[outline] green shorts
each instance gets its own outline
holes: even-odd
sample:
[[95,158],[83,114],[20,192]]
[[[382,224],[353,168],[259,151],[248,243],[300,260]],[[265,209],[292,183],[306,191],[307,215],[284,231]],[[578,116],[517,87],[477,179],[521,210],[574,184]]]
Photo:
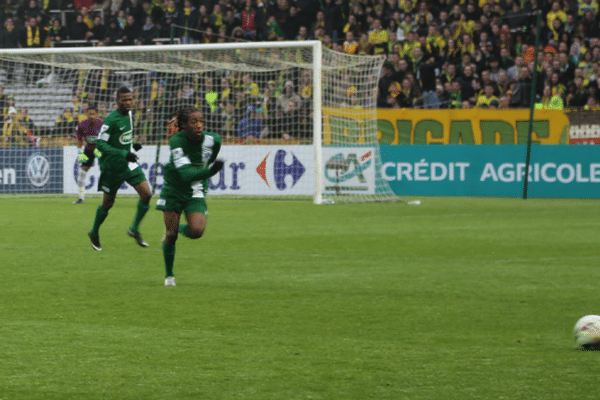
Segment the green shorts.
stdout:
[[114,196],[123,183],[126,182],[132,186],[134,186],[146,180],[145,174],[139,166],[132,170],[128,168],[124,171],[114,171],[112,170],[102,171],[98,183],[98,190]]
[[180,215],[184,211],[186,216],[191,213],[198,212],[208,216],[207,206],[204,198],[189,197],[185,198],[183,197],[170,195],[163,190],[161,193],[156,205],[156,209],[166,211],[174,211]]

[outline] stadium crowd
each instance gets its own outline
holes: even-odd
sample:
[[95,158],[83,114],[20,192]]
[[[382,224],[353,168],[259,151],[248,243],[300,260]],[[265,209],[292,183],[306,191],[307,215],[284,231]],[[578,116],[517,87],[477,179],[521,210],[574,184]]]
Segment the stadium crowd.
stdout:
[[[535,75],[535,101],[538,108],[594,108],[599,100],[598,80],[600,72],[600,19],[597,0],[275,0],[77,0],[5,0],[0,15],[3,28],[0,34],[0,47],[5,48],[29,48],[72,45],[160,44],[176,37],[180,43],[215,43],[239,40],[260,41],[317,39],[332,50],[354,55],[383,54],[386,58],[378,84],[377,108],[529,108]],[[276,97],[286,93],[301,97],[297,76],[290,87],[285,79],[277,82],[276,88],[262,81],[258,89],[263,97],[265,90],[279,112],[287,111],[289,103],[278,102]],[[242,119],[260,116],[263,110],[260,104],[245,104],[233,125],[237,125]],[[171,93],[162,94],[187,104],[195,104],[188,97],[189,88],[180,87]],[[89,88],[76,85],[74,102],[91,101]],[[241,136],[261,137],[255,123],[246,122]],[[228,89],[227,84],[220,81],[200,84],[219,94]],[[78,118],[67,109],[56,124]],[[535,48],[537,14],[541,14],[539,46]],[[98,76],[105,94],[111,80]],[[227,114],[231,104],[223,102],[217,105]],[[161,96],[158,86],[152,88],[153,100]],[[150,98],[142,93],[139,101],[150,103]],[[12,71],[5,65],[9,81]]]

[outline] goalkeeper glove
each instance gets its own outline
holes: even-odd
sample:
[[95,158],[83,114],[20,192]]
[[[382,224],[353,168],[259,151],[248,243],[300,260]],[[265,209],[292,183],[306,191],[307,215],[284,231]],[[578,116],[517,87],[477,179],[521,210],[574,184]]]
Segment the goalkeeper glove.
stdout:
[[136,162],[138,160],[138,156],[135,154],[131,152],[127,153],[126,157],[125,157],[128,162]]
[[77,158],[77,162],[84,163],[88,161],[89,159],[89,157],[82,152],[84,151],[80,151]]
[[139,151],[142,147],[142,145],[138,143],[134,143],[133,145],[133,149],[136,151]]

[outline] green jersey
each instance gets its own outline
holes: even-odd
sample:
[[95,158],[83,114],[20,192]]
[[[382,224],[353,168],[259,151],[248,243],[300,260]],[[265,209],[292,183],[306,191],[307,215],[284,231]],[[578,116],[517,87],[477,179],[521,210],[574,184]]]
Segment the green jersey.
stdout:
[[120,171],[125,170],[128,166],[128,162],[125,158],[130,151],[133,141],[133,135],[131,111],[124,115],[120,113],[118,109],[111,112],[105,119],[98,135],[97,146],[98,152],[95,154],[98,156],[101,170],[113,170]]
[[163,168],[164,180],[164,186],[163,190],[170,195],[186,198],[203,198],[208,189],[208,179],[212,174],[208,166],[215,161],[221,147],[221,137],[215,133],[209,132],[203,132],[203,136],[201,142],[194,142],[189,139],[183,131],[179,131],[170,140],[170,162]]

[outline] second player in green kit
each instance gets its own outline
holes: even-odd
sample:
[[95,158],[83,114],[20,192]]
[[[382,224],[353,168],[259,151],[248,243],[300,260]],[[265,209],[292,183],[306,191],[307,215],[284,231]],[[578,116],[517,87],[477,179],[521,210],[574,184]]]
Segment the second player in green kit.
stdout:
[[138,151],[143,146],[133,142],[133,128],[131,111],[133,102],[132,92],[126,87],[121,87],[116,94],[117,109],[113,111],[106,117],[98,135],[97,144],[95,153],[99,160],[101,172],[99,180],[98,189],[104,193],[101,205],[97,209],[93,226],[88,235],[95,250],[102,250],[99,238],[99,229],[115,202],[117,191],[125,181],[134,188],[140,197],[134,219],[126,233],[135,239],[138,245],[144,248],[148,246],[139,232],[139,226],[148,209],[151,196],[151,191],[143,171],[137,162],[138,157],[132,150]]
[[[170,161],[164,168],[164,183],[156,208],[163,211],[166,231],[162,246],[166,273],[165,286],[175,286],[173,267],[175,255],[175,243],[179,234],[192,239],[200,238],[203,234],[206,227],[208,213],[205,198],[208,188],[208,178],[218,173],[223,168],[224,162],[216,159],[221,147],[221,138],[215,133],[203,131],[204,121],[201,112],[195,108],[189,108],[180,111],[177,116],[177,125],[180,131],[174,134],[169,141],[170,153]],[[181,213],[185,213],[187,224],[180,224]]]

